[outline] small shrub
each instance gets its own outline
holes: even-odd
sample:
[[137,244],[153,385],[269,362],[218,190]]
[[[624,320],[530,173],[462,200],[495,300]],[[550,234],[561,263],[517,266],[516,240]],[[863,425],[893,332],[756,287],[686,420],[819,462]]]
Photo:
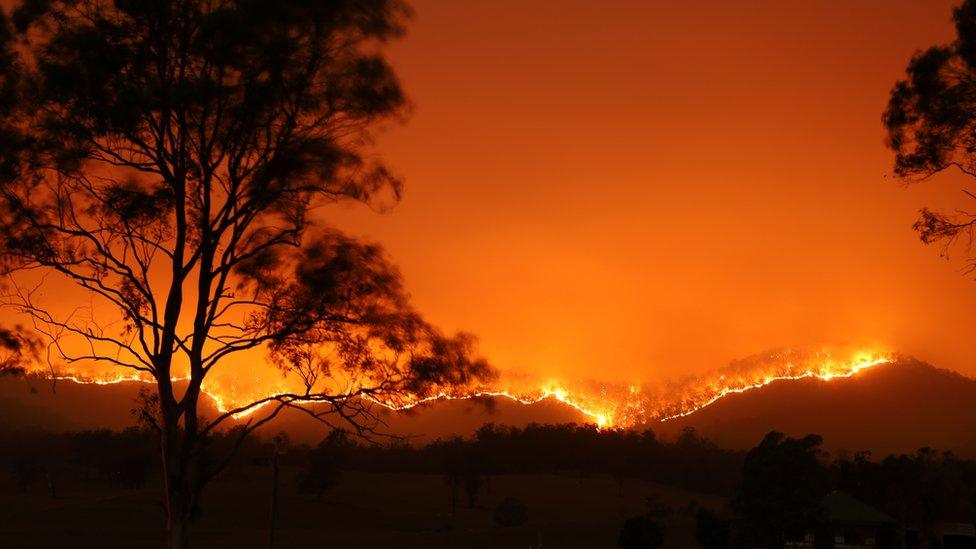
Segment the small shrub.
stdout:
[[663,542],[663,530],[660,524],[659,524],[646,515],[639,515],[626,520],[620,532],[618,544],[622,549],[656,549],[660,547]]
[[708,509],[702,508],[697,513],[695,534],[696,540],[704,549],[725,549],[730,546],[731,536],[731,531],[729,521],[722,518],[712,511]]
[[527,522],[528,518],[526,507],[521,501],[513,497],[506,497],[496,508],[493,515],[494,522],[499,526],[506,527],[515,527],[523,525]]

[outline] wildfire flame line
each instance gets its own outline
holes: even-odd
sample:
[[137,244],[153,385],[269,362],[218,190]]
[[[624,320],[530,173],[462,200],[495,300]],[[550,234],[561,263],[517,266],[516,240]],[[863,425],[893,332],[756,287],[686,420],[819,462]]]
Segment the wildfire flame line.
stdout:
[[787,375],[766,377],[760,382],[740,387],[730,387],[722,389],[713,397],[689,410],[659,418],[661,422],[685,417],[711,405],[725,397],[734,394],[738,394],[763,387],[778,381],[798,380],[812,378],[816,378],[826,381],[839,378],[850,378],[865,369],[893,362],[890,358],[884,357],[850,364],[850,369],[845,372],[836,372],[820,373],[809,370],[797,375]]
[[588,408],[585,404],[573,399],[565,389],[559,388],[547,388],[541,390],[534,396],[521,395],[506,391],[492,391],[488,390],[471,392],[458,395],[452,395],[444,393],[419,399],[405,404],[396,405],[376,399],[371,399],[376,403],[394,411],[404,411],[425,404],[442,400],[468,400],[480,398],[504,398],[525,405],[530,405],[539,403],[549,399],[558,401],[574,409],[583,415],[589,417],[597,426],[602,428],[610,426],[611,418],[605,414]]
[[[558,401],[574,409],[600,428],[624,428],[652,421],[664,422],[688,416],[730,395],[743,393],[763,387],[775,382],[816,378],[825,381],[841,378],[849,378],[868,368],[893,362],[890,354],[859,352],[846,361],[833,360],[829,355],[816,357],[800,371],[794,373],[796,362],[790,358],[777,365],[736,374],[722,373],[688,380],[680,387],[674,388],[655,398],[644,391],[637,385],[632,385],[609,396],[606,386],[593,397],[587,389],[571,390],[557,383],[550,383],[523,391],[486,388],[456,394],[446,393],[394,402],[370,396],[370,401],[394,411],[401,411],[437,401],[448,400],[467,400],[481,398],[502,398],[525,405],[535,404],[548,400]],[[54,378],[81,384],[107,385],[130,382],[152,383],[151,379],[138,375],[118,375],[111,377],[87,377],[76,374],[59,374]],[[234,408],[227,397],[218,390],[204,387],[204,391],[222,414]],[[233,415],[236,420],[256,413],[270,402]],[[185,377],[172,381],[188,381]]]

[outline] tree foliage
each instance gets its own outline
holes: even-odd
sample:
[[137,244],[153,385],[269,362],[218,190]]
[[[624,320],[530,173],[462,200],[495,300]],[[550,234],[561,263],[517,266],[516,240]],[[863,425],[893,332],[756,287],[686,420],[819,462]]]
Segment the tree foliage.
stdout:
[[347,434],[340,430],[335,430],[307,453],[306,466],[299,472],[297,480],[299,493],[313,495],[318,501],[324,493],[335,486],[340,478],[343,466],[347,457],[349,443]]
[[0,328],[0,377],[7,375],[17,375],[25,373],[28,367],[39,359],[42,343],[39,338],[22,326],[16,326],[12,328]]
[[745,535],[770,547],[781,547],[786,540],[795,538],[822,521],[821,499],[829,490],[829,479],[825,466],[820,463],[822,438],[816,434],[797,439],[788,437],[778,432],[769,432],[760,444],[747,453],[743,466],[741,483],[732,503],[734,509],[741,518]]
[[[976,0],[966,0],[952,12],[957,37],[951,43],[932,47],[915,54],[908,65],[905,79],[897,82],[893,88],[883,119],[887,134],[887,144],[896,154],[894,169],[896,175],[908,181],[921,181],[952,167],[971,177],[976,177]],[[976,216],[965,211],[949,214],[923,208],[913,227],[925,244],[941,243],[945,255],[953,244],[962,239],[968,251],[971,247]],[[970,191],[964,191],[968,199],[976,199]]]
[[918,449],[914,454],[889,455],[878,461],[871,461],[869,452],[860,452],[849,458],[834,460],[830,469],[834,485],[891,516],[901,524],[910,525],[918,529],[921,535],[931,538],[936,537],[937,525],[942,522],[957,522],[976,515],[976,462],[970,459],[961,459],[949,451],[939,452],[927,447]]
[[[43,267],[77,284],[116,310],[93,309],[87,319],[62,318],[19,286],[8,298],[49,336],[65,361],[102,361],[144,372],[167,384],[177,362],[186,362],[194,386],[225,358],[255,348],[268,349],[275,364],[305,380],[310,397],[331,366],[341,366],[364,392],[397,388],[418,392],[438,384],[463,383],[487,371],[483,363],[469,359],[470,337],[444,338],[411,309],[398,272],[378,246],[359,242],[325,226],[313,213],[328,202],[398,197],[402,183],[368,153],[369,127],[400,114],[405,99],[393,72],[374,47],[402,33],[403,6],[391,1],[341,2],[114,2],[26,2],[13,16],[15,34],[26,47],[5,82],[18,82],[6,128],[15,138],[5,142],[4,159],[17,169],[2,181],[4,259],[9,270]],[[87,341],[83,351],[61,343],[73,336]],[[315,352],[327,345],[332,361]]]

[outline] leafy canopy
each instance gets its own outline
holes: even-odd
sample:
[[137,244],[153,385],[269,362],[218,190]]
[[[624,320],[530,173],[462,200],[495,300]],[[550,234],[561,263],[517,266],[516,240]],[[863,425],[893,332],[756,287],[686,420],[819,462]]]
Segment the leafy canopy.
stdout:
[[[324,223],[323,205],[356,200],[383,209],[398,200],[403,184],[371,151],[372,129],[402,116],[407,102],[395,74],[382,55],[382,44],[401,35],[408,9],[396,0],[26,0],[0,26],[3,54],[0,58],[0,245],[10,287],[5,301],[32,320],[64,362],[105,362],[139,371],[158,380],[162,406],[190,412],[205,375],[236,355],[253,349],[266,350],[274,364],[303,382],[303,391],[268,397],[282,406],[324,401],[341,410],[349,394],[421,395],[482,378],[491,373],[485,361],[474,357],[471,336],[445,337],[411,308],[398,271],[380,248],[345,235]],[[98,304],[68,315],[38,299],[27,281],[36,272],[53,273],[85,290]],[[169,390],[177,364],[189,370],[190,395],[181,402]]]
[[[951,43],[932,47],[915,55],[908,65],[906,77],[893,87],[883,121],[887,134],[887,144],[896,154],[894,167],[896,175],[909,181],[920,181],[953,167],[970,176],[976,177],[976,0],[966,0],[952,12],[957,38]],[[944,254],[961,237],[967,237],[971,244],[976,217],[966,212],[950,215],[924,208],[914,226],[925,244],[940,242],[945,245]],[[964,191],[971,198],[976,199],[972,193]]]

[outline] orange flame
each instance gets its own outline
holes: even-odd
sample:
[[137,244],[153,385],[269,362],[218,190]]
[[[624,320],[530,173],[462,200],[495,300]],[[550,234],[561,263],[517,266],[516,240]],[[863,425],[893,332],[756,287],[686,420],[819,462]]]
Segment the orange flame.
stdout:
[[[522,390],[506,387],[504,381],[495,386],[423,397],[402,396],[395,401],[369,396],[372,402],[395,411],[405,410],[440,400],[459,400],[490,397],[506,399],[527,405],[553,400],[569,406],[600,428],[625,428],[657,421],[663,422],[687,416],[715,403],[724,397],[757,389],[778,381],[814,378],[826,381],[851,377],[866,369],[893,362],[891,353],[858,351],[838,359],[828,351],[805,353],[787,350],[733,363],[731,367],[706,375],[671,383],[656,391],[638,384],[623,385],[579,383],[572,387],[562,383],[550,382],[534,386],[522,383],[508,385],[528,385]],[[225,412],[274,393],[240,397],[233,391],[205,385],[203,390],[213,401],[218,410]],[[74,382],[105,385],[129,382],[152,383],[150,376],[137,374],[119,374],[112,376],[85,376],[78,374],[58,374],[55,378]],[[257,406],[233,416],[238,419],[255,414],[265,406]],[[173,381],[186,381],[184,377]]]

